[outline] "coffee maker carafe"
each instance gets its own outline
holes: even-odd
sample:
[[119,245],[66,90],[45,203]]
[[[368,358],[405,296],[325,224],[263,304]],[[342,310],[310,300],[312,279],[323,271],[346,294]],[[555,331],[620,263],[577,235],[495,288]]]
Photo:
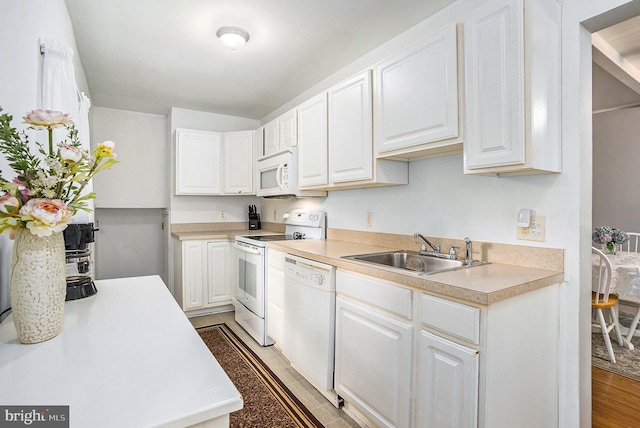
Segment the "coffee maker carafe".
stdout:
[[74,300],[84,298],[96,294],[97,290],[93,281],[94,274],[92,253],[90,244],[94,242],[94,232],[99,230],[93,227],[93,223],[74,223],[69,225],[63,232],[65,241],[66,259],[66,271],[67,289],[66,300]]

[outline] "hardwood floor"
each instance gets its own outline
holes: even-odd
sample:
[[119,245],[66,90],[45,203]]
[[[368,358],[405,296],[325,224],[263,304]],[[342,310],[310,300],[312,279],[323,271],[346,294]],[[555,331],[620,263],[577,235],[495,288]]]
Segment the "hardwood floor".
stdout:
[[592,427],[597,428],[601,427],[611,428],[624,427],[635,428],[640,427],[640,382],[598,368],[592,367]]

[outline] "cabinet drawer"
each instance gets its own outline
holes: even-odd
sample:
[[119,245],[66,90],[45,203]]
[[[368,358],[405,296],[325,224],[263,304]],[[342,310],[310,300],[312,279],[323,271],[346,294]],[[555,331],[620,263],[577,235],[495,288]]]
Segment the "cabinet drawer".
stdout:
[[371,278],[358,275],[340,270],[336,271],[336,293],[349,296],[363,302],[408,319],[412,319],[412,291]]
[[479,344],[479,337],[480,309],[478,308],[451,301],[422,293],[420,304],[420,322],[426,325],[477,344]]

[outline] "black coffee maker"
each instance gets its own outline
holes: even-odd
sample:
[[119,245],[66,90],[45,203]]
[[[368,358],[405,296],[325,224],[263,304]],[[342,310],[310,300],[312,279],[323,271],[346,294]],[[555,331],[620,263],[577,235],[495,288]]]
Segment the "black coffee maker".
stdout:
[[63,231],[64,236],[66,255],[66,271],[67,289],[66,300],[74,300],[84,298],[96,294],[97,290],[93,281],[93,263],[91,247],[89,244],[94,242],[94,232],[99,229],[94,228],[94,223],[75,223],[70,225]]

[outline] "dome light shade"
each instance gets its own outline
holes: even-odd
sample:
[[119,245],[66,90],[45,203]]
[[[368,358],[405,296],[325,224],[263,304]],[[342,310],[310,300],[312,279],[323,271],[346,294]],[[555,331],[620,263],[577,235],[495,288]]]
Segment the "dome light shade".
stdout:
[[223,44],[227,47],[232,50],[238,50],[242,48],[246,43],[250,37],[249,33],[242,28],[229,26],[219,28],[216,34],[220,39]]

